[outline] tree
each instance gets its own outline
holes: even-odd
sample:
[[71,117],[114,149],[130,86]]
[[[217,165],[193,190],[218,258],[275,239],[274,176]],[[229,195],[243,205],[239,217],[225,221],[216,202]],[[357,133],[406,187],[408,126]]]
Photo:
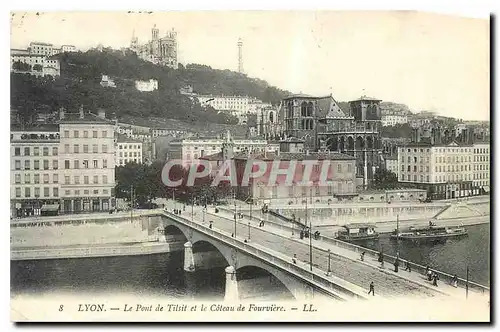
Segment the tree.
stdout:
[[13,68],[14,70],[23,71],[30,71],[31,69],[31,65],[28,64],[20,61],[17,61],[13,63]]
[[41,72],[43,68],[41,64],[34,64],[33,66],[33,70],[40,72]]
[[396,174],[390,171],[383,168],[378,168],[374,174],[373,187],[377,189],[394,189],[398,187],[399,187],[398,179]]

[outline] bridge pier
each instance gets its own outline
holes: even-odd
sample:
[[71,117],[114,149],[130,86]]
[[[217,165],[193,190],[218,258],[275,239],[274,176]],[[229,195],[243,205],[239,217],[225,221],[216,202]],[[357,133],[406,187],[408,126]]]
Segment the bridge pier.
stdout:
[[234,302],[239,300],[238,288],[237,284],[236,271],[234,267],[233,266],[229,266],[225,268],[226,275],[225,294],[224,301],[230,302]]
[[188,241],[184,245],[184,271],[189,272],[194,272],[195,270],[195,264],[193,252],[192,247],[192,243]]

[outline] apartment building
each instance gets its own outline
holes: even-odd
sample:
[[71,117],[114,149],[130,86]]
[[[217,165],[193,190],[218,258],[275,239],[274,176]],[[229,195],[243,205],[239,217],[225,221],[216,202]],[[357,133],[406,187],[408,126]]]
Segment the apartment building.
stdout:
[[116,153],[115,162],[116,166],[123,166],[130,162],[134,162],[138,164],[141,164],[143,160],[143,143],[138,140],[132,139],[122,135],[117,136],[116,149]]
[[11,183],[10,189],[11,207],[11,216],[34,215],[40,215],[43,207],[44,211],[57,208],[61,198],[60,185],[60,170],[59,155],[60,135],[57,125],[41,127],[31,130],[22,130],[19,128],[12,128],[10,138],[11,145],[10,149],[11,155],[10,161]]
[[59,124],[28,129],[11,128],[11,208],[12,216],[23,216],[43,214],[44,211],[59,213],[72,213],[96,211],[106,211],[114,207],[115,167],[115,147],[113,125],[111,121],[90,113],[85,113],[82,108],[79,113],[70,113],[60,112]]
[[491,162],[490,157],[490,144],[486,143],[478,143],[473,146],[473,186],[475,188],[476,194],[480,194],[481,192],[488,193],[490,190],[490,166]]
[[62,211],[66,212],[95,211],[105,211],[115,206],[113,201],[115,182],[115,155],[114,126],[113,122],[89,113],[85,113],[81,108],[79,113],[67,114],[60,120],[60,133],[59,158],[61,165],[61,190],[63,195],[62,204]]
[[223,144],[226,141],[231,141],[234,146],[234,152],[238,153],[279,152],[279,143],[270,143],[266,140],[258,139],[233,139],[229,133],[227,133],[225,138],[190,138],[175,140],[169,143],[170,149],[169,159],[182,159],[186,165],[202,157],[215,154],[222,152]]
[[459,144],[453,142],[446,145],[433,145],[426,143],[414,143],[398,147],[398,181],[407,184],[411,184],[415,187],[428,190],[432,199],[443,199],[463,197],[480,194],[489,189],[489,150],[485,145]]

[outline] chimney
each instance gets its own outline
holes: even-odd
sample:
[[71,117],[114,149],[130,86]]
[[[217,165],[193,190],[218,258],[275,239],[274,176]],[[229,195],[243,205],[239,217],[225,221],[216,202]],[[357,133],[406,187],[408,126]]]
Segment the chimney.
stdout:
[[104,119],[106,118],[105,114],[106,114],[104,110],[100,109],[98,111],[98,117]]
[[84,114],[83,105],[81,105],[79,111],[79,115],[81,120],[82,119],[84,118]]
[[59,110],[59,120],[63,120],[65,116],[65,112],[63,107],[62,106]]

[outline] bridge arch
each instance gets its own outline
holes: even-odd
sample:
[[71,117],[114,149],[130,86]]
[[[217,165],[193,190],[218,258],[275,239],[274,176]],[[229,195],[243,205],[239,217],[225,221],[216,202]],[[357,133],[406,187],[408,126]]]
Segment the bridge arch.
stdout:
[[297,298],[286,284],[267,269],[253,265],[246,265],[236,270],[236,276],[238,283],[239,292],[240,296],[240,300],[244,299],[259,297],[267,297],[271,296],[274,298],[278,298],[281,300],[294,300]]

